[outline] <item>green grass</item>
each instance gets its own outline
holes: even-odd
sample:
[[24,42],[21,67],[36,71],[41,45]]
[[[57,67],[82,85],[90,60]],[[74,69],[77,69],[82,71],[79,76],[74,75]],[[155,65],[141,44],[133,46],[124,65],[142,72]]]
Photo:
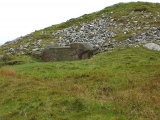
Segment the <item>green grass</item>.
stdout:
[[152,51],[141,48],[127,47],[129,48],[120,48],[104,53],[99,54],[88,60],[68,62],[57,62],[49,63],[41,62],[27,63],[19,65],[9,66],[2,66],[0,69],[0,94],[1,92],[0,101],[0,119],[3,120],[9,119],[16,120],[29,120],[43,119],[72,120],[76,119],[85,120],[126,120],[130,119],[133,120],[142,119],[140,120],[156,119],[160,118],[159,112],[160,110],[160,96],[159,92],[160,88],[160,52]]
[[[93,56],[91,59],[87,60],[67,62],[55,62],[51,63],[41,62],[32,56],[28,55],[18,56],[19,55],[5,56],[6,60],[0,61],[0,120],[37,120],[41,119],[54,120],[52,119],[61,120],[129,120],[148,120],[152,119],[157,120],[160,118],[160,93],[159,95],[160,87],[160,52],[152,51],[139,47],[137,48],[131,47],[120,48]],[[2,54],[10,48],[14,47],[14,48],[27,43],[29,38],[32,41],[42,39],[44,44],[46,45],[52,41],[56,41],[56,37],[52,35],[53,32],[75,25],[79,26],[82,23],[101,18],[102,14],[112,17],[117,23],[127,23],[128,21],[133,22],[140,18],[140,23],[143,27],[147,21],[152,26],[160,26],[160,21],[155,22],[152,18],[142,19],[143,14],[138,11],[142,11],[145,13],[151,13],[156,16],[158,11],[160,13],[160,4],[141,2],[131,2],[129,3],[120,3],[106,8],[100,11],[81,16],[81,17],[72,19],[60,24],[56,25],[34,32],[28,36],[24,37],[23,40],[14,44],[7,45],[0,48],[0,54]],[[118,41],[122,41],[130,37],[132,32],[140,33],[144,31],[141,30],[137,31],[131,31],[131,33],[124,34],[121,29],[118,36],[114,38]],[[129,15],[132,11],[137,12],[135,20],[131,20]],[[18,61],[20,61],[19,65],[8,66],[7,64]],[[115,29],[114,28],[110,28],[111,31]],[[42,31],[46,33],[42,35]],[[122,16],[128,16],[123,18]]]

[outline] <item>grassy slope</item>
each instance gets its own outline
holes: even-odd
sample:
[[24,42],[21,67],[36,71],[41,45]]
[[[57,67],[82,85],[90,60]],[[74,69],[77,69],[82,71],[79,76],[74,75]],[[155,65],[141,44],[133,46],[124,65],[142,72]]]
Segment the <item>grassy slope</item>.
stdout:
[[[31,63],[30,61],[37,61],[29,56],[11,56],[8,60],[15,60],[26,61],[26,63],[24,64],[12,66],[1,66],[2,62],[0,60],[0,120],[13,119],[17,120],[26,119],[81,119],[94,120],[119,119],[123,120],[134,119],[156,119],[160,118],[159,112],[160,110],[160,97],[159,93],[160,89],[160,56],[159,52],[151,51],[141,48],[125,48],[123,49],[117,49],[110,52],[99,54],[88,60],[69,62],[59,62],[51,63],[35,62]],[[158,11],[160,11],[160,4],[152,4],[139,2],[135,3],[126,4],[122,3],[106,8],[101,11],[97,12],[74,19],[68,21],[59,25],[55,25],[33,33],[29,35],[29,37],[23,38],[23,42],[8,46],[4,46],[4,50],[14,46],[18,46],[21,44],[25,44],[30,37],[34,40],[43,39],[47,45],[53,39],[52,32],[85,22],[88,22],[100,18],[102,14],[111,15],[115,21],[125,23],[127,19],[122,19],[121,16],[127,15],[132,11],[145,10],[145,12],[150,12],[154,14]],[[159,26],[160,22],[155,22],[151,19],[140,20],[151,23],[151,26]],[[128,34],[124,36],[119,35],[116,39],[120,40],[126,38]],[[47,33],[45,35],[41,35],[42,30]],[[2,51],[0,47],[0,55]],[[112,12],[115,14],[110,14]]]
[[156,119],[160,118],[159,112],[160,110],[160,93],[159,95],[160,87],[160,53],[155,51],[150,51],[143,48],[123,48],[99,54],[88,60],[69,62],[65,62],[43,63],[44,62],[27,63],[22,65],[8,66],[4,66],[0,68],[0,118],[1,120],[6,119],[13,119],[18,120],[25,119],[29,119],[33,120],[38,119],[60,119],[58,120],[66,119],[70,120],[74,119],[91,120],[102,120],[111,119],[115,120],[142,119]]

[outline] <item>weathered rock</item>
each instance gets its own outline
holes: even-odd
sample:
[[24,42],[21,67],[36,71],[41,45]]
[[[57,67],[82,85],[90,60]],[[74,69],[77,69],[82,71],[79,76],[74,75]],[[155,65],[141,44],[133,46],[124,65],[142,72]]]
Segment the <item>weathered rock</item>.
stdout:
[[44,48],[35,48],[34,50],[33,48],[31,54],[35,56],[36,55],[37,57],[37,55],[40,56],[41,56],[43,49]]
[[16,51],[14,49],[14,48],[11,48],[7,51],[11,53]]
[[18,49],[21,50],[25,49],[24,48],[23,45],[20,45]]
[[7,56],[8,55],[11,55],[15,53],[15,49],[13,48],[8,48],[10,49],[6,51]]
[[78,60],[90,58],[93,54],[94,53],[94,49],[92,44],[85,42],[81,43],[73,43],[69,46],[61,47],[57,47],[53,46],[53,47],[50,46],[45,49],[42,53],[42,59],[47,62],[52,61],[69,61]]
[[158,45],[154,43],[148,43],[144,45],[144,47],[150,50],[160,51],[160,45]]
[[28,48],[30,43],[28,41],[28,43],[24,45],[24,48]]
[[32,49],[32,53],[33,52],[39,51],[39,48],[34,48],[36,49]]
[[41,41],[41,39],[37,41],[37,45],[41,46],[42,39]]

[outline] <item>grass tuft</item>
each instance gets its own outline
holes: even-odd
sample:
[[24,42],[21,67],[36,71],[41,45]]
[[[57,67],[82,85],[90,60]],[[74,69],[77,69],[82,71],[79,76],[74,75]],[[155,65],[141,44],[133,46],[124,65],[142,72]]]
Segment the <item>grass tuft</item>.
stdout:
[[10,70],[8,69],[3,69],[1,70],[0,71],[0,75],[5,76],[15,76],[15,70],[11,69]]

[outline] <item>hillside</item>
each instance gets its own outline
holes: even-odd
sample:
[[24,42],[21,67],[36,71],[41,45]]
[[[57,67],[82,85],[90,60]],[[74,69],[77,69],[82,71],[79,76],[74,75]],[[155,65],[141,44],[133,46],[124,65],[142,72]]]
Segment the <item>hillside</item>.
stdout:
[[[160,61],[160,48],[156,49],[159,51],[149,50],[143,46],[147,43],[154,43],[160,46],[160,4],[156,3],[134,2],[128,3],[120,3],[106,8],[100,11],[69,20],[63,23],[39,30],[17,39],[6,43],[0,47],[0,120],[69,120],[159,120],[160,116]],[[41,54],[45,47],[53,43],[62,46],[67,46],[74,42],[90,42],[98,49],[98,53],[89,59],[74,61],[52,62],[45,62],[41,60]]]
[[10,55],[12,56],[17,55],[24,56],[22,55],[40,56],[42,52],[45,47],[52,43],[56,43],[60,46],[65,46],[70,44],[74,42],[89,42],[99,49],[99,53],[108,50],[109,48],[113,48],[117,46],[126,46],[143,44],[147,42],[160,42],[160,37],[159,33],[160,29],[160,4],[156,3],[132,2],[130,3],[120,3],[106,8],[101,11],[79,17],[80,18],[71,19],[63,23],[56,25],[40,30],[34,32],[25,36],[16,39],[7,43],[0,47],[0,54]]

